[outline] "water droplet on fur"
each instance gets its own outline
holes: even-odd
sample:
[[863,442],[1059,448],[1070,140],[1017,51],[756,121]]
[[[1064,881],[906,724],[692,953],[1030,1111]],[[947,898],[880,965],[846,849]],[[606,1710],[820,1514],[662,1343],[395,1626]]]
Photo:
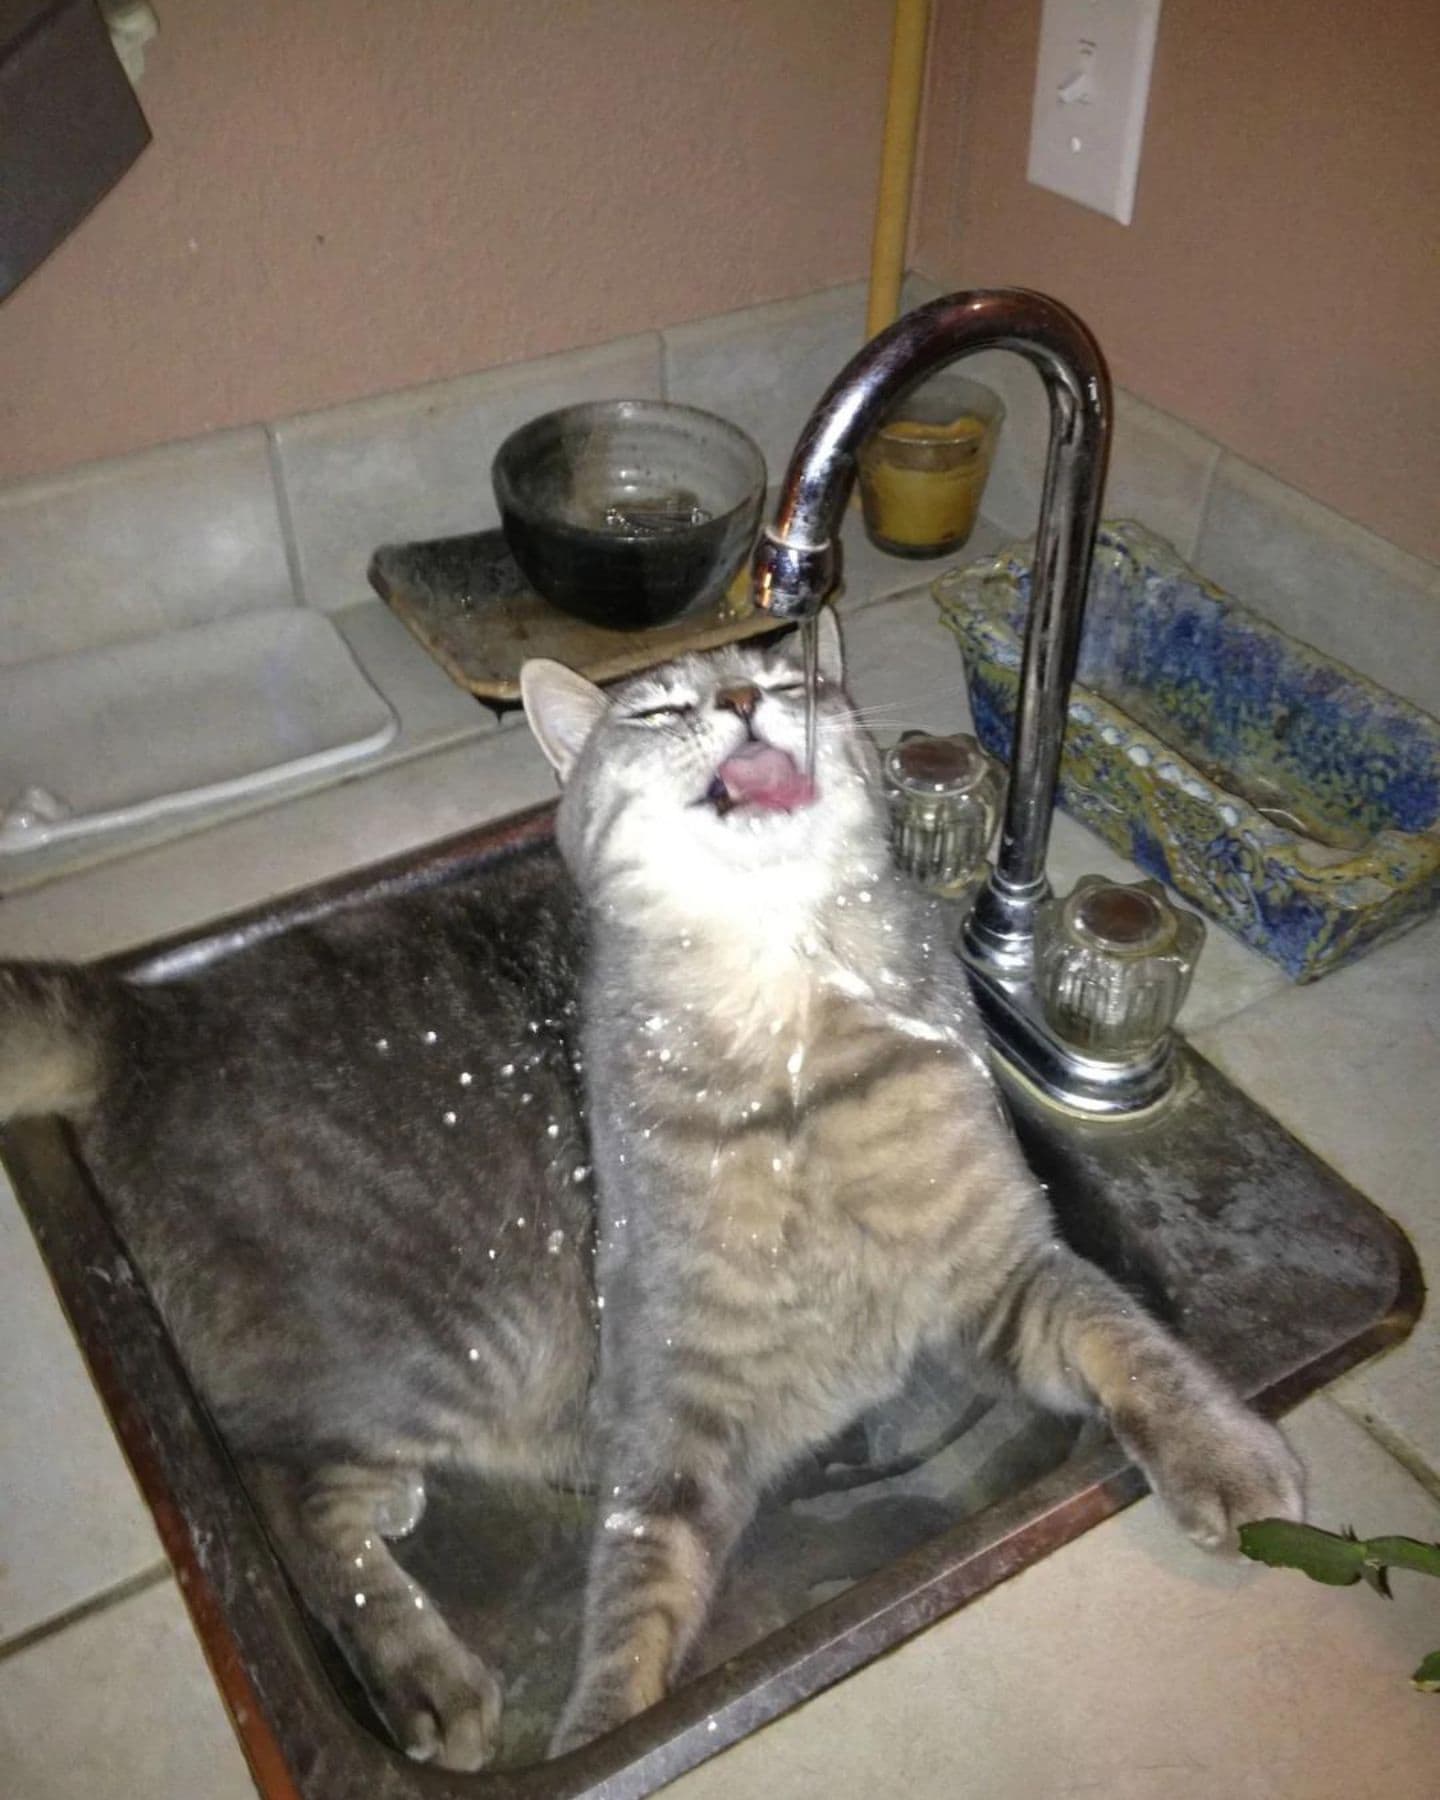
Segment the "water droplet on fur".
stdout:
[[451,1110],[447,1110],[442,1115],[442,1121],[448,1127],[452,1127],[456,1125],[457,1121],[457,1114]]
[[438,1040],[438,1035],[436,1031],[432,1029],[428,1029],[422,1033],[422,1042],[427,1045],[434,1045]]
[[499,1073],[502,1078],[508,1078],[514,1075],[515,1071],[515,1064],[512,1062],[508,1062],[500,1068]]
[[366,1603],[366,1595],[362,1592],[357,1592],[354,1596],[354,1603],[357,1608],[363,1608]]
[[572,1182],[577,1184],[583,1182],[589,1175],[590,1172],[589,1165],[577,1165],[572,1174]]
[[390,1046],[388,1038],[384,1037],[380,1037],[375,1042],[375,1049],[381,1053],[388,1053]]
[[463,1087],[468,1087],[472,1085],[473,1081],[473,1074],[469,1071],[462,1071],[458,1076],[459,1084]]
[[469,1347],[467,1354],[468,1358],[471,1362],[479,1361],[480,1353],[477,1347]]
[[523,1216],[518,1216],[515,1222],[517,1228],[523,1228],[526,1224],[526,1218]]
[[798,1075],[802,1068],[805,1058],[804,1046],[797,1045],[787,1060],[787,1071],[792,1076]]
[[497,1251],[492,1247],[488,1252],[488,1258],[491,1260],[496,1260],[497,1256]]
[[606,1303],[603,1295],[596,1296],[596,1309],[603,1310]]
[[772,1171],[778,1174],[783,1170],[783,1159],[777,1156],[773,1158],[771,1163]]
[[559,1124],[552,1120],[546,1127],[546,1135],[553,1140],[559,1136]]
[[560,1253],[564,1243],[565,1235],[564,1230],[556,1229],[549,1234],[546,1245],[547,1251],[552,1256]]
[[414,1598],[414,1605],[417,1610],[423,1609],[425,1604],[423,1595],[417,1594]]

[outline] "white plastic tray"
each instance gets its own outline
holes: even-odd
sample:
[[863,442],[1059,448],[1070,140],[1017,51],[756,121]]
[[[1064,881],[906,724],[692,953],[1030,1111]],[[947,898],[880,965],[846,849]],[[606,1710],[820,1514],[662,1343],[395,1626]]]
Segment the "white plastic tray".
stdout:
[[229,800],[351,762],[380,751],[398,731],[395,714],[362,672],[330,619],[309,609],[283,606],[156,636],[0,669],[0,858],[21,856],[57,842],[117,830],[166,814]]

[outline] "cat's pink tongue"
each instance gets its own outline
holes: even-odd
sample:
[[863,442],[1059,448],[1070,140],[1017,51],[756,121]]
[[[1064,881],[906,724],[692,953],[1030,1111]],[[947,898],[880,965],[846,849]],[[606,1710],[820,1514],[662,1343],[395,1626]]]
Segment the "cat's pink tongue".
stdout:
[[815,785],[786,751],[758,741],[745,744],[718,767],[717,774],[733,804],[749,804],[763,809],[789,812],[812,804],[816,797]]

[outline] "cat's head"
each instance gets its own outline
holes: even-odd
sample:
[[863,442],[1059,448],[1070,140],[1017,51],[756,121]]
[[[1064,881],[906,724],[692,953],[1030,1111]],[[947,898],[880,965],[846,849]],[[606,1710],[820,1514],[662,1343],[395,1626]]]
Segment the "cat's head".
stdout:
[[856,723],[845,691],[838,629],[828,607],[821,616],[816,754],[813,780],[805,768],[805,690],[798,634],[764,649],[735,646],[680,659],[602,691],[556,662],[532,661],[521,670],[522,693],[531,729],[564,785],[558,827],[561,849],[586,894],[659,905],[680,923],[769,907],[810,906],[885,861],[885,820],[873,745]]

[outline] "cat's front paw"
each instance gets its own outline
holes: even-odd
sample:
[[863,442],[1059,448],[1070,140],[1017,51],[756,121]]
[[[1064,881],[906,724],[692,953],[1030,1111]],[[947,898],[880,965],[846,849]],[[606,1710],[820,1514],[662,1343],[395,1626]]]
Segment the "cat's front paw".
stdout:
[[1304,1472],[1301,1464],[1277,1428],[1237,1403],[1210,1408],[1167,1431],[1144,1460],[1153,1487],[1189,1537],[1204,1549],[1237,1550],[1240,1525],[1264,1518],[1302,1519],[1304,1515]]
[[480,1658],[456,1641],[431,1647],[388,1675],[381,1708],[401,1749],[412,1759],[454,1770],[477,1771],[490,1760],[496,1744],[502,1708],[501,1683]]

